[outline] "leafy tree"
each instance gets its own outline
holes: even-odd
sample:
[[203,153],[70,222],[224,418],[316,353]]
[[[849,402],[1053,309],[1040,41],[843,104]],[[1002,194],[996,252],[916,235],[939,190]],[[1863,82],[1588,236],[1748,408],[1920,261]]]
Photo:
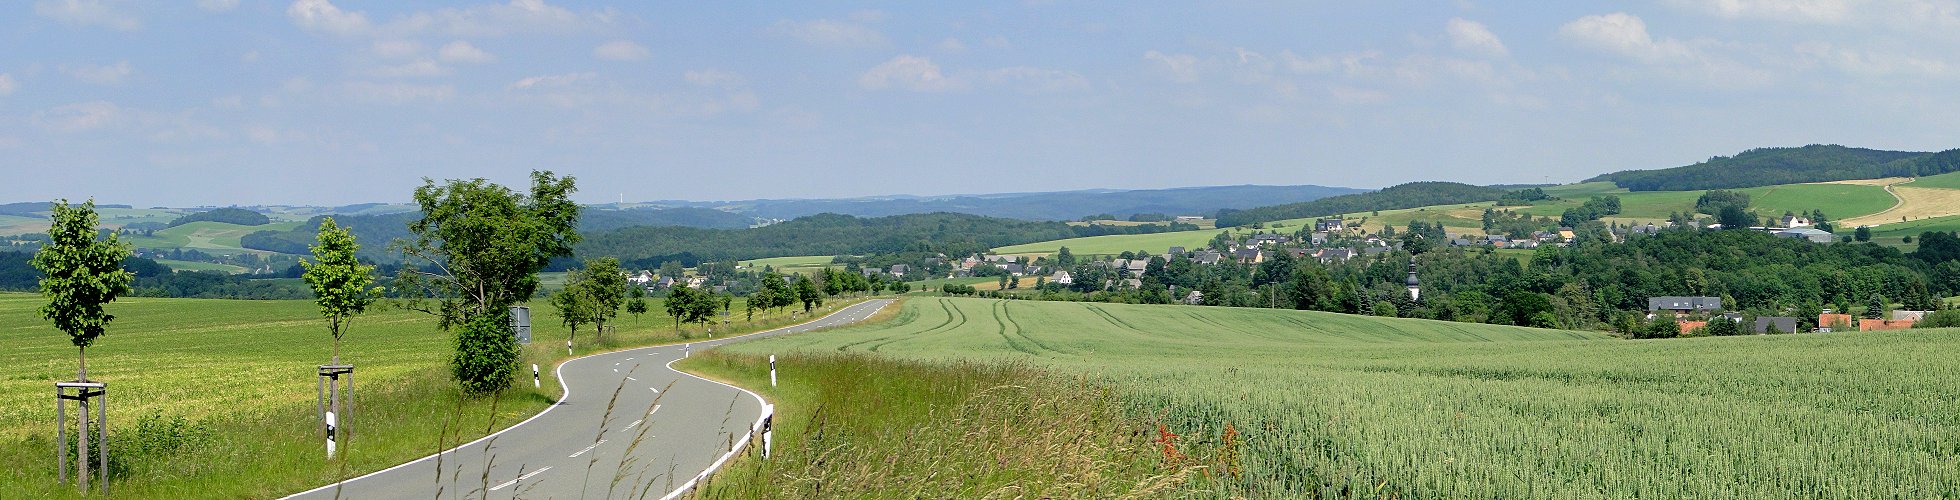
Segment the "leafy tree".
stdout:
[[1872,236],[1871,229],[1867,226],[1858,226],[1854,232],[1854,240],[1860,242],[1866,242],[1871,240]]
[[1719,316],[1711,319],[1705,327],[1709,336],[1729,336],[1740,335],[1742,331],[1738,322]]
[[582,276],[579,293],[585,296],[591,307],[587,310],[595,326],[596,335],[602,337],[607,322],[616,317],[626,300],[627,279],[616,258],[609,257],[587,260],[585,271]]
[[321,313],[327,319],[333,342],[332,364],[340,364],[340,341],[349,328],[354,317],[365,312],[382,290],[378,287],[370,288],[374,281],[373,266],[361,264],[356,257],[359,246],[351,232],[341,227],[330,217],[322,220],[318,230],[318,244],[312,247],[313,261],[300,260],[300,264],[305,270],[303,278],[312,290]]
[[687,319],[700,292],[694,290],[684,284],[678,283],[670,288],[664,304],[665,311],[675,319],[676,331],[680,331],[682,323]]
[[822,305],[823,297],[816,284],[806,276],[799,275],[794,288],[795,298],[801,302],[805,313],[810,312],[814,307]]
[[412,265],[403,266],[394,284],[403,290],[404,307],[437,315],[439,328],[466,325],[457,337],[459,347],[451,363],[465,390],[476,395],[494,392],[509,386],[519,355],[509,324],[490,320],[508,317],[508,307],[533,296],[539,285],[536,274],[555,258],[569,255],[580,238],[575,228],[580,208],[568,196],[576,190],[574,179],[534,170],[530,194],[521,194],[482,179],[452,180],[440,185],[428,179],[413,194],[422,216],[408,225],[415,238],[398,246]]
[[791,282],[785,280],[784,276],[773,272],[763,274],[761,289],[757,294],[762,296],[762,302],[758,305],[765,309],[779,309],[787,306],[797,301],[795,292],[792,288]]
[[1885,317],[1886,303],[1883,297],[1877,294],[1872,294],[1866,302],[1866,309],[1861,316],[1866,319],[1881,319]]
[[626,305],[626,311],[634,316],[636,325],[641,315],[649,311],[648,306],[645,300],[645,292],[643,288],[639,286],[632,286],[630,293],[630,299]]
[[1746,210],[1738,205],[1724,205],[1718,211],[1717,220],[1723,229],[1746,229],[1759,225],[1759,217],[1754,213]]
[[78,347],[78,381],[87,381],[85,351],[116,317],[104,311],[104,306],[128,291],[134,274],[122,268],[122,262],[131,252],[112,232],[98,238],[98,218],[92,199],[78,206],[69,206],[65,200],[57,200],[52,206],[49,239],[34,256],[32,263],[45,276],[38,281],[42,294],[51,301],[39,310],[43,318],[53,321],[57,328],[70,335],[72,344]]
[[566,287],[552,294],[548,300],[551,305],[555,307],[561,318],[561,323],[569,329],[568,343],[575,339],[577,332],[582,325],[587,323],[592,316],[590,312],[591,306],[590,302],[577,286],[583,280],[581,272],[575,270],[569,272]]

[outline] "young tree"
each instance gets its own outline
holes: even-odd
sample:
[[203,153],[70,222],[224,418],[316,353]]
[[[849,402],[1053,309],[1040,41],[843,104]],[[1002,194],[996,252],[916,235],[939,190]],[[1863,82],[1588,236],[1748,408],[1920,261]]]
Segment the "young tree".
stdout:
[[575,339],[577,331],[591,317],[589,301],[580,290],[583,279],[583,273],[578,270],[570,270],[565,288],[553,293],[548,300],[551,305],[555,307],[561,318],[561,323],[569,329],[568,343]]
[[664,305],[666,313],[675,318],[676,331],[680,332],[681,326],[685,321],[699,292],[678,282],[670,289]]
[[340,365],[340,341],[349,328],[354,317],[365,312],[381,291],[379,287],[372,288],[374,266],[361,264],[356,258],[359,245],[349,230],[339,226],[333,218],[327,216],[319,225],[317,237],[318,244],[312,247],[313,261],[301,260],[300,264],[305,270],[302,277],[312,290],[321,313],[328,320],[330,333],[333,339],[332,364]]
[[801,301],[805,313],[809,312],[816,306],[820,306],[823,300],[822,295],[815,284],[806,276],[799,276],[795,286],[795,295],[796,299]]
[[645,300],[645,290],[641,287],[635,284],[630,291],[630,299],[626,305],[626,311],[634,316],[636,325],[642,314],[648,312],[648,306]]
[[452,180],[440,185],[428,179],[413,194],[423,217],[408,224],[414,239],[398,246],[409,262],[395,282],[407,298],[403,307],[436,315],[443,330],[464,324],[457,337],[457,352],[452,361],[453,373],[468,393],[492,393],[507,387],[516,368],[518,349],[508,323],[508,307],[533,296],[538,287],[537,273],[554,258],[569,255],[580,238],[575,229],[580,207],[568,198],[576,190],[574,179],[534,170],[530,194],[521,194],[482,179]]
[[616,258],[606,257],[587,261],[579,294],[584,296],[591,306],[588,311],[595,326],[596,336],[602,337],[606,323],[616,317],[626,298],[627,281],[624,272]]
[[43,318],[53,321],[56,327],[71,336],[71,342],[78,347],[78,382],[87,382],[85,351],[116,317],[105,312],[104,306],[128,291],[134,274],[122,268],[123,259],[131,253],[113,232],[98,240],[98,219],[92,199],[78,206],[69,206],[65,200],[58,200],[52,206],[50,238],[34,256],[31,264],[45,275],[39,282],[42,294],[51,301],[39,310]]
[[783,276],[774,272],[768,272],[764,274],[760,288],[756,295],[761,295],[760,299],[752,296],[751,301],[759,301],[757,307],[765,310],[776,309],[787,306],[795,300],[794,293],[789,282],[785,280]]

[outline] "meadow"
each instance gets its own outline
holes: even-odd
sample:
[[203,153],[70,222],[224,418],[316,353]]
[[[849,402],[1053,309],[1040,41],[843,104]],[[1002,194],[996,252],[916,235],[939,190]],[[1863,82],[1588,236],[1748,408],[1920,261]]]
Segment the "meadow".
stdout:
[[264,251],[244,249],[240,241],[244,235],[259,231],[286,231],[297,227],[301,222],[277,222],[256,226],[248,226],[218,222],[199,221],[155,231],[152,236],[124,235],[123,239],[134,247],[160,249],[195,249],[208,253],[227,255],[241,253],[269,253]]
[[787,274],[796,274],[817,275],[823,268],[832,267],[841,269],[842,265],[832,264],[834,256],[792,256],[790,257],[781,257],[741,261],[740,265],[752,269],[760,269],[766,266],[780,273]]
[[1043,255],[1056,252],[1062,247],[1068,247],[1073,255],[1113,255],[1128,251],[1147,251],[1153,254],[1161,254],[1172,246],[1181,246],[1191,249],[1203,248],[1211,239],[1224,230],[1194,230],[1160,233],[1123,235],[1108,235],[1054,240],[995,248],[992,253],[1006,255]]
[[[550,367],[569,356],[563,346],[568,333],[548,306],[533,305],[533,343],[524,349],[522,364],[544,367],[542,389],[534,389],[525,376],[497,398],[462,398],[447,370],[454,342],[424,313],[400,310],[375,311],[357,319],[342,345],[343,361],[357,365],[355,398],[343,460],[324,461],[315,415],[316,366],[330,360],[331,339],[312,301],[259,301],[125,298],[108,306],[118,317],[88,354],[90,378],[109,383],[111,443],[119,477],[112,486],[117,495],[142,498],[275,497],[424,456],[439,450],[438,443],[457,444],[518,422],[545,408],[559,393]],[[36,294],[0,294],[0,337],[10,340],[0,351],[0,455],[15,464],[0,472],[0,498],[75,497],[73,487],[56,486],[54,479],[52,382],[75,378],[76,349],[34,310],[46,301]],[[657,300],[650,300],[650,313],[637,318],[621,313],[616,330],[598,341],[587,324],[576,338],[576,355],[682,340]],[[719,334],[770,328],[792,323],[788,310],[744,322],[738,299],[732,324]],[[688,324],[686,335],[701,336],[704,327]],[[827,310],[852,302],[836,299]]]
[[[727,346],[731,356],[778,355],[788,361],[856,353],[924,363],[1010,362],[1113,386],[1134,423],[1169,445],[1160,450],[1162,474],[1181,464],[1210,464],[1203,488],[1211,494],[1254,497],[1531,498],[1928,498],[1960,493],[1960,333],[1932,330],[1631,341],[1591,333],[1271,310],[1009,301],[912,297],[890,321]],[[857,418],[832,408],[831,420]]]

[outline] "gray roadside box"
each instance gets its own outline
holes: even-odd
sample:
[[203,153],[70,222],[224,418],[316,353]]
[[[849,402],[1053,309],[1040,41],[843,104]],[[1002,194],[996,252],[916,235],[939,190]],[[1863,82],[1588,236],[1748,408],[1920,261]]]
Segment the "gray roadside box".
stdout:
[[531,318],[529,310],[527,306],[514,306],[510,308],[511,326],[518,344],[529,344],[531,341]]

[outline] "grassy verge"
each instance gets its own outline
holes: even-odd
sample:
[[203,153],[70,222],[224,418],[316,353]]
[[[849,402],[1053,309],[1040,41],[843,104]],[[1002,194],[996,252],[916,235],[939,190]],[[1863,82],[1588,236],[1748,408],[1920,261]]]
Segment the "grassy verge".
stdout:
[[[509,390],[495,398],[461,396],[447,370],[454,340],[420,312],[384,311],[362,316],[342,347],[344,360],[358,365],[354,406],[340,460],[326,461],[315,412],[315,366],[328,360],[330,342],[310,301],[244,301],[130,298],[110,306],[119,319],[89,353],[91,378],[109,381],[112,476],[115,496],[143,498],[264,498],[295,492],[416,459],[522,421],[545,407],[560,394],[551,367],[573,356],[703,337],[706,332],[694,325],[678,333],[663,314],[621,319],[615,332],[594,340],[589,327],[578,335],[574,353],[565,352],[566,331],[551,311],[534,308],[534,342],[524,348],[522,365],[538,364],[544,373],[540,390],[522,375]],[[74,378],[74,348],[33,312],[44,300],[33,294],[0,294],[0,337],[11,341],[0,349],[0,456],[12,460],[0,474],[0,498],[78,498],[73,486],[55,485],[52,382]],[[775,328],[808,319],[785,311],[717,328],[716,337]],[[820,315],[855,301],[835,299]]]
[[[806,498],[821,497],[942,498],[1107,497],[1168,495],[1181,491],[1211,467],[1181,452],[1176,441],[1159,442],[1152,428],[1131,417],[1109,387],[1085,378],[1068,378],[1018,364],[905,362],[859,354],[815,354],[780,358],[781,386],[769,387],[766,356],[711,352],[680,362],[679,367],[755,390],[777,405],[772,458],[762,459],[756,447],[721,472],[696,495],[702,498]],[[1229,458],[1213,452],[1209,459]]]

